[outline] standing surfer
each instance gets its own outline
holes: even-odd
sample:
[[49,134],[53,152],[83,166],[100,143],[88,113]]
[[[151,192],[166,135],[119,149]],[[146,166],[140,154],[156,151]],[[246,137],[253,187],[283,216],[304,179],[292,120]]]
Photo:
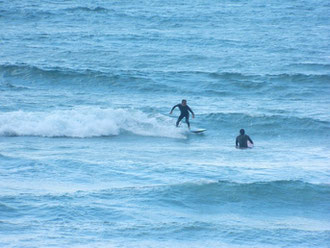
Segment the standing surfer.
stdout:
[[170,114],[172,114],[173,110],[177,107],[178,107],[181,113],[176,123],[177,128],[179,124],[184,117],[187,124],[189,129],[190,129],[189,116],[189,111],[192,115],[192,119],[193,118],[195,117],[194,113],[191,109],[187,104],[187,102],[184,98],[181,103],[176,105],[171,109]]

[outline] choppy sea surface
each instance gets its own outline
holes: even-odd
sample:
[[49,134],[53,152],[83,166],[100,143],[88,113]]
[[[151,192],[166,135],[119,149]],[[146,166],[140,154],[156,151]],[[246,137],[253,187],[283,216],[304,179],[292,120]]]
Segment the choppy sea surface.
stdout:
[[[244,0],[240,1],[191,0],[81,1],[0,0],[0,247],[222,247],[227,248],[330,247],[330,17],[329,1]],[[184,123],[178,128],[174,127],[179,110],[169,115],[170,109],[184,97],[197,116],[191,122],[192,128],[206,128],[206,133],[198,135],[190,133]],[[255,148],[244,150],[235,149],[235,138],[243,127],[255,143]]]

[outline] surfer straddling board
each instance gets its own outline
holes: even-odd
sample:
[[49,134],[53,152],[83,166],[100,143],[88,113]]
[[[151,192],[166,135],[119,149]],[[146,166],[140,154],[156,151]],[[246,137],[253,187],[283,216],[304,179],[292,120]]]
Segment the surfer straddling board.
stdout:
[[177,107],[179,108],[181,113],[176,123],[177,128],[179,124],[184,117],[187,124],[189,129],[190,129],[189,116],[189,112],[191,112],[193,118],[195,117],[194,113],[191,109],[187,104],[187,102],[184,98],[181,103],[176,105],[171,109],[170,114],[172,114],[173,110]]

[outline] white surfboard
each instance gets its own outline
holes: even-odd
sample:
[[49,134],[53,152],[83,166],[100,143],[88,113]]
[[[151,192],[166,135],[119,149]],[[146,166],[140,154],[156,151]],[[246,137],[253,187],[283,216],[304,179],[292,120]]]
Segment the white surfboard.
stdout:
[[249,141],[247,141],[248,148],[253,148],[254,146],[254,144],[253,144]]
[[190,130],[190,132],[195,133],[202,133],[206,131],[206,129],[200,129],[202,128],[198,129],[194,129]]

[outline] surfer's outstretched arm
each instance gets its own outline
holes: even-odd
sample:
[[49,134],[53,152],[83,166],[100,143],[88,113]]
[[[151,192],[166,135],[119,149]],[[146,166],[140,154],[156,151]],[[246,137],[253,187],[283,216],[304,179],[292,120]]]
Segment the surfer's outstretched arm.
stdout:
[[238,138],[236,138],[236,148],[238,148],[239,142],[238,143]]
[[173,111],[173,110],[180,105],[178,104],[174,106],[173,107],[170,112],[171,115]]
[[254,144],[252,140],[249,136],[247,136],[248,140],[251,144]]

